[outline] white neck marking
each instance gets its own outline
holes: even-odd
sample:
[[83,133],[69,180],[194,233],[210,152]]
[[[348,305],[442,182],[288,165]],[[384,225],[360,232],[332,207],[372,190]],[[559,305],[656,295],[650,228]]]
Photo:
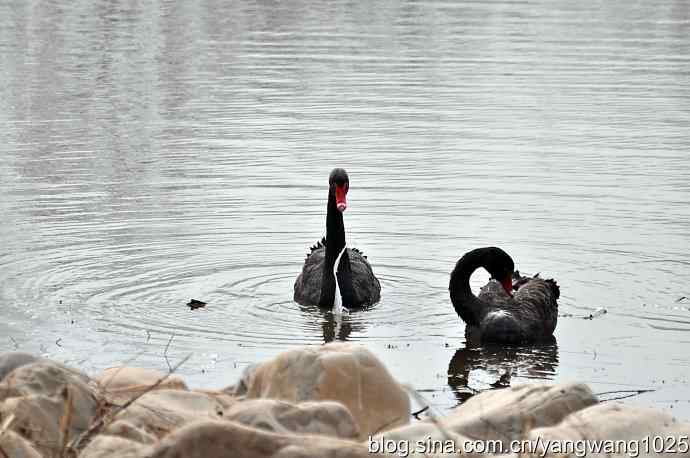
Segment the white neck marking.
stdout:
[[342,304],[342,299],[338,282],[337,273],[340,261],[347,248],[345,245],[341,251],[336,259],[335,263],[333,267],[333,273],[335,280],[335,292],[334,297],[333,312],[338,315],[342,314],[343,305]]

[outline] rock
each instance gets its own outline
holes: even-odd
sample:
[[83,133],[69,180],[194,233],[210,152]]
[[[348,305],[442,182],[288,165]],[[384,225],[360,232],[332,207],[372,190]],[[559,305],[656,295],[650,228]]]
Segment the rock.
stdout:
[[331,400],[340,402],[347,407],[357,422],[362,440],[369,435],[409,423],[410,405],[408,395],[373,354],[362,346],[348,343],[332,343],[321,346],[312,346],[293,349],[280,354],[273,360],[260,364],[245,374],[245,378],[238,385],[248,398],[266,398],[286,400],[296,403],[307,401]]
[[31,395],[27,396],[9,398],[0,403],[0,418],[6,418],[13,414],[15,418],[11,425],[11,429],[20,434],[33,443],[38,450],[45,456],[57,456],[65,440],[71,440],[87,429],[90,424],[95,408],[82,411],[75,409],[71,412],[70,420],[63,429],[60,424],[63,417],[67,418],[67,403],[63,400],[53,397]]
[[[597,457],[617,457],[666,455],[671,456],[690,456],[687,439],[690,435],[690,423],[680,422],[668,414],[660,410],[613,403],[606,403],[590,407],[571,414],[556,426],[534,429],[527,435],[531,439],[541,438],[541,444],[545,444],[550,440],[554,447],[561,446],[569,442],[584,449],[577,456]],[[612,447],[617,440],[619,446],[629,447],[607,450],[588,450],[583,447],[599,445]],[[549,448],[535,450],[541,456],[554,457],[560,453],[554,448]],[[685,437],[686,442],[682,443],[681,437]],[[571,455],[578,453],[576,448]]]
[[[502,458],[520,458],[515,455],[495,454],[488,446],[488,442],[471,439],[446,429],[443,434],[437,429],[438,434],[430,433],[422,436],[406,437],[401,437],[397,434],[390,436],[383,434],[373,437],[369,437],[364,443],[369,453],[375,456],[379,455],[401,457],[434,458],[456,458],[460,457],[483,458],[491,457]],[[487,445],[486,447],[480,450],[475,450],[467,444]]]
[[41,458],[41,456],[31,443],[18,434],[11,430],[0,433],[0,450],[4,451],[4,456],[1,453],[0,456],[10,458]]
[[15,369],[21,366],[36,362],[42,359],[31,354],[22,352],[12,351],[14,352],[7,352],[0,354],[0,383],[4,378],[4,377],[10,373]]
[[[487,391],[474,396],[439,420],[450,437],[457,442],[456,449],[460,450],[470,438],[483,441],[494,440],[502,441],[503,453],[509,453],[511,440],[526,438],[526,433],[534,427],[555,425],[570,414],[597,403],[597,399],[585,384],[563,384],[554,386],[531,384],[497,390]],[[433,422],[427,420],[380,434],[368,439],[368,443],[379,443],[383,440],[398,442],[405,441],[410,444],[414,444],[418,441],[435,440],[445,441],[447,438]],[[478,457],[487,453],[477,453]]]
[[218,390],[196,389],[198,390],[193,390],[193,392],[202,394],[211,398],[215,400],[226,410],[233,406],[238,400],[238,398],[234,396],[223,391]]
[[[524,437],[525,433],[535,427],[554,425],[571,413],[598,403],[597,398],[585,384],[561,384],[557,385],[535,384],[525,384],[508,388],[483,392],[471,398],[452,412],[448,418],[453,430],[470,437],[486,439],[491,438],[501,439],[505,442]],[[499,432],[502,437],[497,437]]]
[[320,436],[278,434],[248,427],[235,422],[205,421],[190,424],[183,427],[167,436],[155,447],[147,458],[285,458],[370,458],[375,455],[369,454],[364,444]]
[[245,368],[241,377],[239,381],[234,385],[229,386],[223,389],[222,391],[228,394],[238,397],[243,397],[247,395],[249,388],[247,384],[251,382],[254,377],[256,370],[259,366],[259,364],[252,364],[245,367]]
[[61,365],[47,360],[39,360],[16,368],[0,382],[0,418],[6,418],[13,414],[15,418],[10,428],[35,444],[36,448],[44,455],[52,456],[61,449],[65,440],[73,438],[88,428],[101,406],[95,386],[85,375]]
[[[106,369],[100,374],[95,379],[110,396],[117,395],[128,397],[134,396],[148,389],[157,383],[160,379],[165,377],[166,373],[153,369],[149,369],[134,367],[114,367]],[[171,374],[154,389],[167,389],[188,390],[187,386],[181,378],[173,374]]]
[[75,402],[80,405],[84,403],[91,403],[97,396],[96,386],[90,381],[89,377],[63,365],[47,360],[41,359],[36,362],[23,365],[16,368],[0,382],[0,400],[11,397],[31,395],[60,396],[65,386],[69,386],[75,396]]
[[121,458],[140,458],[144,457],[149,448],[137,442],[118,437],[107,435],[98,435],[78,454],[79,458],[110,458],[114,457]]
[[206,393],[176,390],[154,390],[143,395],[126,409],[116,414],[115,418],[129,423],[133,426],[159,438],[187,423],[198,420],[219,419],[224,418],[227,406],[216,398]]
[[251,427],[279,433],[289,433],[322,435],[347,439],[358,439],[359,431],[354,419],[349,411],[341,404],[333,401],[309,402],[294,404],[284,401],[269,399],[253,399],[236,403],[227,413],[226,419],[238,422]]
[[102,434],[115,436],[137,442],[143,444],[151,444],[157,441],[156,437],[148,433],[141,428],[138,428],[129,422],[124,420],[117,420],[105,427]]

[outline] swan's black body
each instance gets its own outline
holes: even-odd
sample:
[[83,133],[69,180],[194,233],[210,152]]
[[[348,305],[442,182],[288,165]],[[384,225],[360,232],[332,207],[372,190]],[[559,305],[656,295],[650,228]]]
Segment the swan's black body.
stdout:
[[[451,275],[449,288],[451,300],[456,311],[470,329],[467,330],[478,335],[483,342],[511,343],[540,342],[551,338],[557,323],[559,288],[554,280],[545,280],[537,276],[530,278],[513,276],[514,262],[503,250],[493,247],[476,249],[464,255],[457,263]],[[500,282],[492,281],[482,288],[478,297],[472,293],[469,283],[470,275],[481,266]],[[507,285],[513,284],[511,280],[517,280],[514,284],[517,290],[513,296],[506,291]]]
[[[315,245],[307,255],[303,268],[294,285],[294,300],[303,305],[317,305],[323,307],[330,307],[334,305],[336,286],[333,268],[339,254],[345,246],[345,232],[342,212],[345,206],[344,198],[349,186],[349,180],[346,172],[342,169],[334,169],[329,178],[329,192],[327,210],[327,233],[325,238]],[[342,256],[337,271],[338,280],[343,306],[349,308],[359,308],[371,305],[380,300],[380,284],[366,258],[359,250],[347,248]]]

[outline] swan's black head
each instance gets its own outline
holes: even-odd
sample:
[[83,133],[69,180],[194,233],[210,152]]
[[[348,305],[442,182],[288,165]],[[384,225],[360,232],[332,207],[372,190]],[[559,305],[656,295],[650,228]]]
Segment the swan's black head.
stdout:
[[339,211],[342,212],[347,208],[346,196],[349,189],[349,178],[346,171],[341,168],[334,168],[329,175],[329,186],[331,191],[335,192],[336,204]]
[[488,271],[492,278],[498,280],[508,294],[512,296],[512,279],[514,268],[514,263],[511,257],[506,252],[499,248],[495,247],[488,247],[480,249],[482,253],[484,268]]

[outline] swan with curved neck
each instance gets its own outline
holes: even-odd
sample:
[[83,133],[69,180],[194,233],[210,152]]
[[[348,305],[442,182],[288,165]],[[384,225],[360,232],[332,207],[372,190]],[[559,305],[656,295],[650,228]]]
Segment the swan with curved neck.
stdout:
[[316,305],[329,308],[334,306],[338,292],[344,308],[357,308],[372,305],[380,300],[380,284],[365,256],[356,248],[346,248],[345,232],[343,214],[347,207],[347,194],[349,190],[349,177],[343,168],[335,168],[329,176],[329,188],[326,219],[326,237],[312,248],[294,285],[294,300],[303,305]]
[[[452,303],[457,313],[466,324],[468,332],[479,335],[482,342],[514,343],[524,343],[542,341],[551,338],[557,323],[559,288],[554,280],[545,280],[536,276],[532,278],[520,277],[514,270],[514,262],[506,252],[497,247],[487,247],[473,250],[467,253],[457,262],[450,279],[449,290]],[[470,277],[477,268],[485,268],[493,278],[476,297],[470,287]],[[519,278],[514,287],[515,273]],[[513,295],[513,288],[517,290]]]

